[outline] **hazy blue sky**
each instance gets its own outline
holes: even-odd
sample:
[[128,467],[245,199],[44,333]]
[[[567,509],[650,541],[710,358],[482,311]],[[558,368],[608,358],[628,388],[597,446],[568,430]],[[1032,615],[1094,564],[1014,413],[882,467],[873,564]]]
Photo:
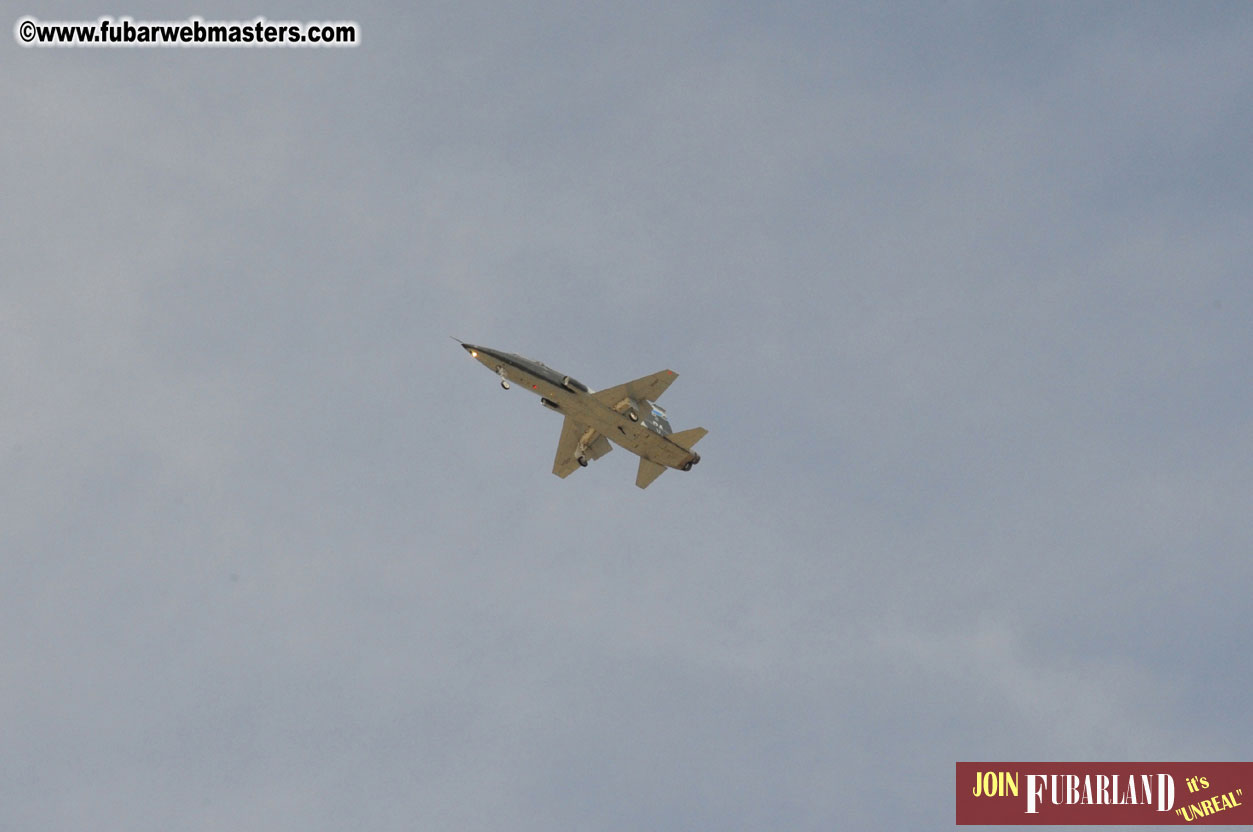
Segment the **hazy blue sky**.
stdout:
[[[163,5],[27,4],[10,16],[350,20],[362,27],[357,49],[30,49],[0,45],[0,253],[0,827],[16,830],[603,830],[949,828],[956,760],[1249,760],[1253,552],[1253,7],[1246,3],[955,3],[861,7],[822,3],[413,4],[221,3],[173,12]],[[670,367],[682,376],[663,399],[676,429],[706,426],[700,467],[635,488],[635,457],[620,449],[564,481],[549,473],[561,422],[522,390],[506,392],[447,335],[532,356],[600,388]]]

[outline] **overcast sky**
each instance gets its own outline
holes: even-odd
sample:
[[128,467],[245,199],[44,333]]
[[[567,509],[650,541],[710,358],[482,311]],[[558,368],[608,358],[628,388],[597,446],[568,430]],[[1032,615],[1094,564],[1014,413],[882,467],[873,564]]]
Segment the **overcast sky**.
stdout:
[[[161,5],[26,4],[10,17],[356,20],[357,49],[0,49],[0,253],[0,828],[18,830],[727,830],[951,827],[956,760],[1249,760],[1253,552],[1253,7],[1245,3],[958,3],[853,7],[824,3],[458,3]],[[622,448],[563,481],[550,473],[561,421],[524,390],[505,391],[447,335],[536,358],[601,388],[670,367],[681,376],[663,398],[675,429],[706,426],[700,467],[635,488],[636,458]]]

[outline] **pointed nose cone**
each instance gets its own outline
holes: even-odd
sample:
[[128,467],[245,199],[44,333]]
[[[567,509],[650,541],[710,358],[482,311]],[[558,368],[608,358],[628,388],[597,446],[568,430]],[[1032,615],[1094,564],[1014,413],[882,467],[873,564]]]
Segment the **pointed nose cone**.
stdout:
[[501,354],[494,350],[469,343],[459,342],[470,356],[494,371],[496,370],[497,365],[501,363]]

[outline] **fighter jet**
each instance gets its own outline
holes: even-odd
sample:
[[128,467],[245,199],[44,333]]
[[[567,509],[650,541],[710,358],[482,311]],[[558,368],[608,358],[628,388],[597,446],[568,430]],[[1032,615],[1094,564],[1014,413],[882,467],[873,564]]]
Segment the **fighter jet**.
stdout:
[[701,458],[690,449],[708,432],[700,427],[673,433],[664,409],[654,403],[678,376],[672,370],[666,370],[605,390],[595,391],[570,376],[561,374],[540,362],[517,355],[458,341],[470,355],[499,376],[501,387],[507,390],[515,383],[540,396],[540,404],[565,416],[552,472],[562,478],[612,450],[610,440],[641,457],[635,485],[643,490],[669,467],[689,471]]

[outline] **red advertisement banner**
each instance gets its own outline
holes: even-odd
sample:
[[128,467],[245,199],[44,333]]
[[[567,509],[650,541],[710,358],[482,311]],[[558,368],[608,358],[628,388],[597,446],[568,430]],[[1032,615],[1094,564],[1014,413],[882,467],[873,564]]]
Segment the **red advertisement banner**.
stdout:
[[956,824],[961,825],[1089,825],[1110,824],[1133,825],[1230,825],[1253,824],[1253,762],[956,762]]

